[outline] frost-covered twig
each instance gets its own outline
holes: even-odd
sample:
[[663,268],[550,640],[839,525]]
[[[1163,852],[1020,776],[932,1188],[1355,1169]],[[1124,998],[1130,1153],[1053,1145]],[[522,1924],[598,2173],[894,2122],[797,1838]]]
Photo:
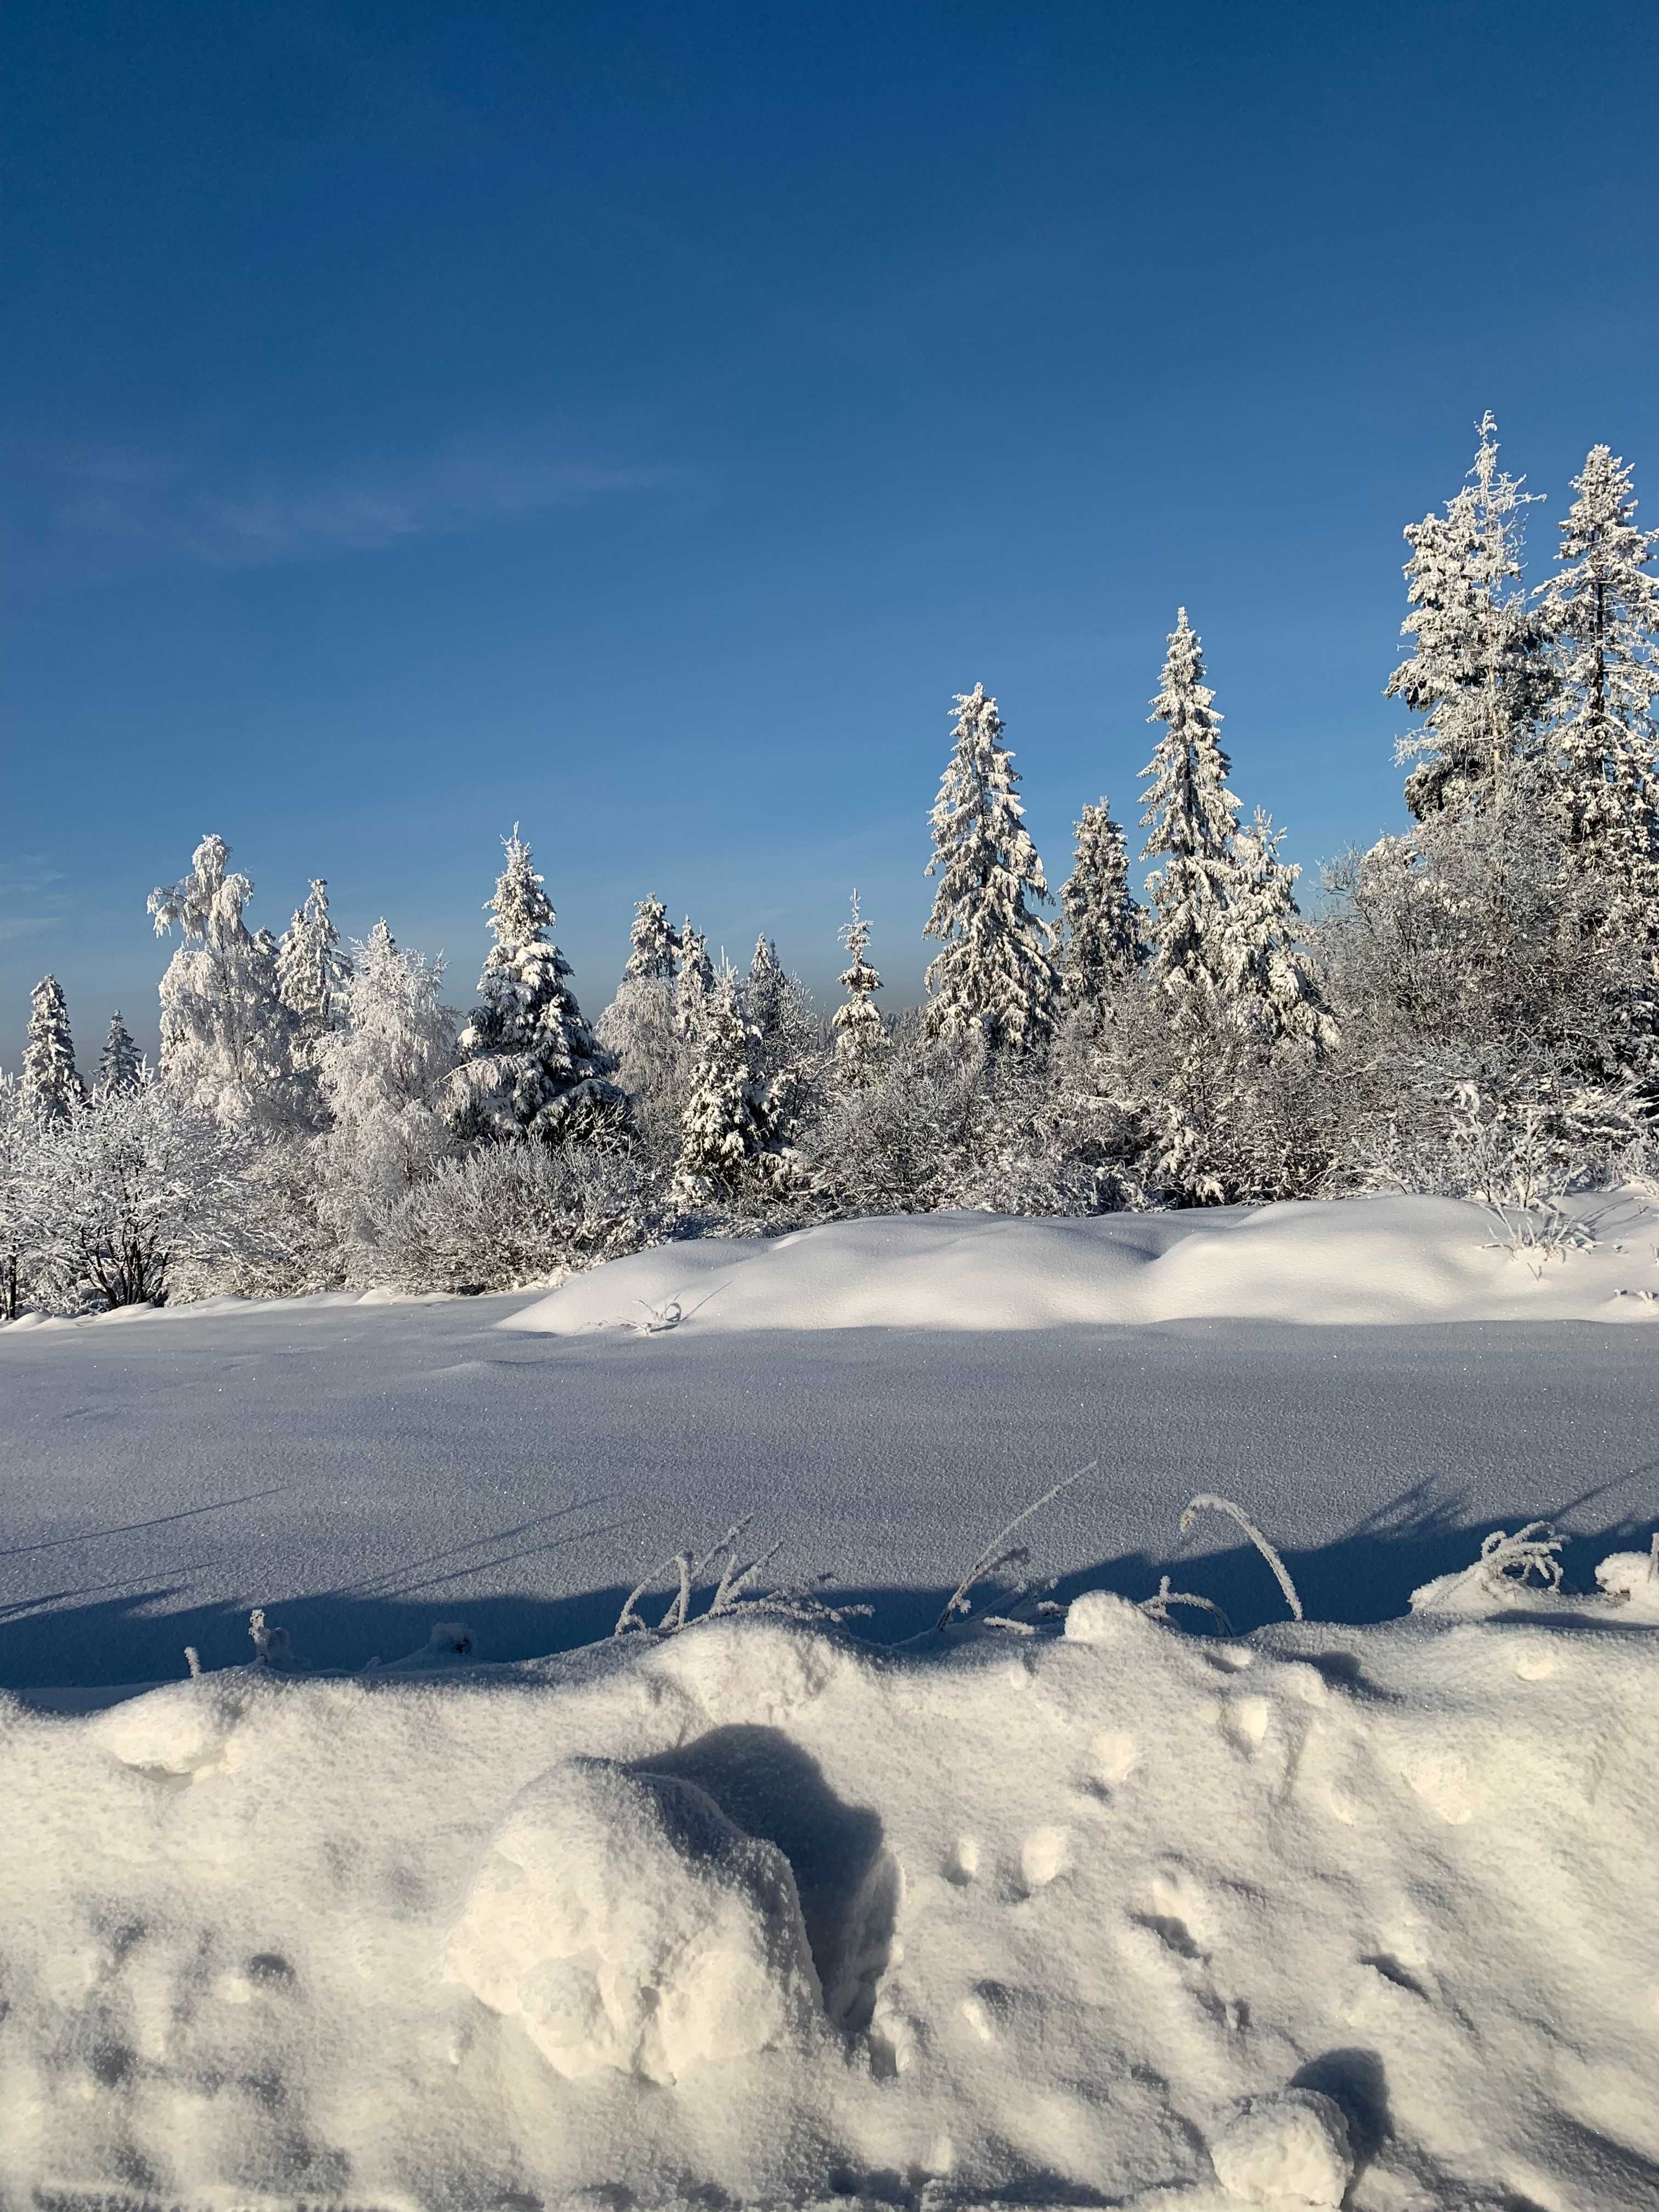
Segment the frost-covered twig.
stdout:
[[[775,1544],[744,1561],[739,1550],[750,1518],[745,1516],[699,1557],[684,1550],[661,1561],[635,1587],[625,1601],[612,1634],[617,1638],[633,1632],[661,1637],[678,1633],[694,1621],[726,1617],[739,1611],[762,1611],[789,1618],[836,1622],[870,1613],[868,1605],[832,1607],[805,1585],[757,1589],[757,1579],[782,1547]],[[672,1574],[678,1586],[660,1620],[653,1627],[638,1610],[641,1602],[660,1579]],[[702,1615],[694,1615],[695,1592],[717,1559],[724,1561]]]
[[1153,1596],[1139,1602],[1139,1609],[1153,1620],[1171,1626],[1177,1626],[1170,1618],[1169,1608],[1173,1605],[1203,1610],[1213,1616],[1219,1625],[1222,1633],[1231,1637],[1234,1632],[1229,1616],[1217,1602],[1200,1595],[1173,1591],[1170,1577],[1166,1572],[1161,1578],[1159,1589]]
[[1303,1607],[1290,1575],[1278,1551],[1237,1504],[1219,1495],[1203,1493],[1194,1498],[1183,1511],[1179,1522],[1179,1534],[1186,1535],[1197,1512],[1206,1510],[1223,1514],[1235,1522],[1260,1552],[1273,1571],[1294,1620],[1300,1621],[1304,1618]]
[[304,1664],[295,1654],[288,1630],[277,1624],[267,1624],[264,1608],[258,1606],[251,1610],[248,1631],[255,1649],[254,1666],[280,1672],[297,1672]]
[[1004,1527],[977,1557],[948,1600],[936,1624],[936,1633],[944,1632],[957,1614],[965,1616],[971,1613],[970,1593],[977,1583],[1005,1567],[1027,1564],[1030,1555],[1025,1547],[1000,1548],[1024,1522],[1095,1468],[1098,1462],[1093,1461],[1060,1481],[1040,1498],[1033,1501]]

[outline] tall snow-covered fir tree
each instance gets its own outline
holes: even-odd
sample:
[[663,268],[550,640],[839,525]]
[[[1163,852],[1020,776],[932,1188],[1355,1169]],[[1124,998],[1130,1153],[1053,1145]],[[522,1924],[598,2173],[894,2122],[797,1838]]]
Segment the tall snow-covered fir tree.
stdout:
[[630,929],[630,951],[621,981],[625,984],[645,980],[666,983],[672,981],[681,946],[680,936],[669,922],[663,901],[653,896],[637,902],[635,917]]
[[82,1102],[85,1093],[76,1070],[67,1006],[63,989],[53,975],[48,974],[33,989],[21,1066],[21,1098],[24,1112],[38,1123],[62,1121]]
[[1003,726],[995,702],[978,684],[970,694],[957,696],[952,751],[930,818],[934,849],[927,873],[939,879],[925,933],[944,946],[927,971],[928,1030],[945,1039],[977,1039],[991,1050],[1029,1051],[1043,1044],[1052,1031],[1057,988],[1046,927],[1030,914],[1026,901],[1049,897],[1042,866],[1023,818],[1011,753],[1001,741]]
[[1656,788],[1656,698],[1659,698],[1659,575],[1651,566],[1659,533],[1637,526],[1631,469],[1603,444],[1592,449],[1572,487],[1577,495],[1560,527],[1559,568],[1539,592],[1559,687],[1549,731],[1553,773],[1569,845],[1579,858],[1609,879],[1626,923],[1639,919],[1645,935],[1659,934],[1659,788]]
[[775,942],[763,934],[757,939],[748,979],[743,993],[747,1017],[760,1039],[757,1074],[768,1082],[793,1070],[799,1075],[819,1049],[821,1026],[805,987],[782,967]]
[[246,876],[228,872],[229,849],[223,838],[210,833],[195,850],[191,874],[173,886],[153,891],[147,904],[158,937],[177,925],[182,939],[161,983],[161,1073],[185,1098],[222,1120],[243,1124],[283,1119],[291,1108],[293,1019],[277,992],[276,945],[267,931],[250,933],[242,915],[254,887]]
[[884,988],[880,975],[866,957],[872,933],[871,926],[861,912],[856,889],[851,895],[851,919],[839,933],[850,963],[838,980],[847,996],[832,1017],[835,1072],[842,1085],[854,1088],[870,1081],[880,1064],[887,1046],[885,1025],[873,995]]
[[299,1047],[308,1052],[337,1022],[337,1003],[342,987],[350,974],[349,962],[341,951],[339,934],[331,920],[325,879],[313,879],[307,899],[296,910],[278,945],[276,969],[279,996],[293,1018]]
[[1497,424],[1488,411],[1479,426],[1480,444],[1468,479],[1439,517],[1432,513],[1403,532],[1412,552],[1405,565],[1409,610],[1401,627],[1414,650],[1389,678],[1385,696],[1400,698],[1422,724],[1398,741],[1398,758],[1416,761],[1406,784],[1407,804],[1419,820],[1471,799],[1500,805],[1510,794],[1516,771],[1535,750],[1535,729],[1554,686],[1546,627],[1522,590],[1523,509],[1536,497],[1498,467]]
[[781,1188],[790,1181],[790,1159],[780,1123],[776,1099],[757,1074],[761,1036],[747,1017],[736,972],[727,965],[717,976],[702,1012],[690,1088],[681,1116],[682,1141],[675,1182],[676,1194],[682,1203],[695,1204],[738,1196],[746,1187]]
[[1151,831],[1142,856],[1163,860],[1152,878],[1150,945],[1152,969],[1179,1011],[1200,1016],[1214,1011],[1231,995],[1230,969],[1224,941],[1224,918],[1237,871],[1234,847],[1240,804],[1226,784],[1231,765],[1218,739],[1221,716],[1213,710],[1213,693],[1205,684],[1200,641],[1182,607],[1170,640],[1161,682],[1150,720],[1165,726],[1143,775],[1151,780],[1142,796],[1142,825]]
[[715,983],[714,967],[707,950],[707,935],[696,930],[688,916],[679,933],[680,964],[675,991],[675,1018],[679,1035],[688,1042],[697,1036]]
[[1104,797],[1097,803],[1085,803],[1077,823],[1074,869],[1060,892],[1062,935],[1060,975],[1066,1007],[1098,1018],[1133,975],[1142,956],[1139,906],[1130,892],[1127,848],[1123,830],[1111,817]]
[[616,1115],[624,1109],[623,1094],[611,1080],[615,1060],[594,1036],[568,985],[570,965],[547,934],[556,915],[516,825],[504,844],[507,862],[487,907],[495,941],[479,978],[478,1003],[459,1039],[464,1062],[458,1074],[458,1118],[464,1128],[499,1136],[537,1136],[554,1142],[590,1120]]
[[95,1087],[100,1095],[132,1088],[139,1079],[141,1060],[137,1048],[127,1028],[118,1009],[112,1014],[107,1036],[101,1053]]
[[1335,1047],[1340,1036],[1302,946],[1294,888],[1300,870],[1278,857],[1284,831],[1273,831],[1270,818],[1258,808],[1250,824],[1237,832],[1227,904],[1220,918],[1222,956],[1230,997],[1263,1027],[1272,1042],[1285,1036],[1299,1037],[1321,1054]]

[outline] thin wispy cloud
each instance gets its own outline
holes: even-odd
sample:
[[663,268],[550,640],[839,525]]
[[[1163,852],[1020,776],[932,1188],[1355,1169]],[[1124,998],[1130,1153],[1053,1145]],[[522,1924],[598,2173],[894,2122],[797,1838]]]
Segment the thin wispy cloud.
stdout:
[[63,914],[67,895],[68,874],[41,855],[24,854],[0,863],[0,945],[21,942],[51,928]]
[[46,556],[56,562],[96,566],[181,562],[235,568],[375,551],[424,537],[468,531],[501,520],[650,488],[665,481],[669,472],[657,466],[611,465],[565,458],[530,442],[521,447],[457,445],[404,465],[354,466],[268,477],[132,449],[100,448],[33,462],[35,507]]

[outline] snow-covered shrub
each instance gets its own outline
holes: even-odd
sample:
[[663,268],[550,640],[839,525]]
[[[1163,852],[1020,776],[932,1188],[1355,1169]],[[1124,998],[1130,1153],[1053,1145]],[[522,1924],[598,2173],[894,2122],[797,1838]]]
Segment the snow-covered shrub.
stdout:
[[586,1757],[556,1765],[519,1794],[494,1838],[447,1945],[448,1971],[484,2004],[519,2027],[556,2072],[571,2079],[611,2070],[672,2084],[693,2069],[775,2048],[805,2048],[822,2030],[823,2002],[789,1862],[775,1845],[742,1833],[703,1791],[687,1781]]
[[462,1157],[442,1160],[426,1178],[414,1183],[383,1219],[374,1247],[357,1263],[372,1279],[413,1291],[513,1288],[602,1261],[661,1240],[666,1227],[643,1164],[633,1151],[620,1144],[568,1142],[557,1147],[522,1140],[483,1147]]
[[43,1132],[31,1158],[30,1229],[39,1272],[55,1304],[72,1308],[91,1297],[112,1308],[163,1298],[182,1271],[231,1264],[258,1239],[258,1212],[249,1176],[254,1147],[246,1135],[213,1119],[163,1081],[146,1074],[131,1089],[102,1094]]

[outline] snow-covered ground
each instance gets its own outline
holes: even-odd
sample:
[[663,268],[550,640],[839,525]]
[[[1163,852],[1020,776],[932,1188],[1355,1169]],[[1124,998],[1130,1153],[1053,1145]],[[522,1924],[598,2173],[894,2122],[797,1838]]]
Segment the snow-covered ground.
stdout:
[[1628,2212],[1659,2198],[1658,1632],[1565,1610],[1364,1629],[1285,1625],[1242,1642],[1184,1635],[1101,1593],[1074,1604],[1061,1637],[985,1631],[953,1648],[884,1653],[831,1631],[743,1618],[512,1669],[306,1681],[247,1669],[177,1684],[79,1720],[0,1706],[0,1784],[11,1840],[0,1863],[7,2008],[0,2021],[0,2201],[138,2205],[808,2205],[840,2195],[903,2204],[1109,2204],[1206,2212],[1240,2203]]
[[[1044,1567],[1144,1595],[1176,1565],[1246,1627],[1273,1609],[1260,1565],[1211,1525],[1177,1553],[1176,1518],[1197,1488],[1238,1496],[1291,1552],[1313,1611],[1327,1620],[1376,1620],[1401,1613],[1412,1587],[1461,1560],[1486,1527],[1543,1513],[1607,1546],[1640,1534],[1656,1510],[1659,1364],[1648,1328],[1522,1322],[1312,1328],[1224,1319],[1150,1326],[721,1331],[714,1304],[665,1334],[606,1328],[566,1338],[495,1325],[536,1307],[526,1297],[360,1304],[315,1300],[0,1333],[0,1685],[96,1684],[173,1679],[189,1642],[215,1667],[246,1656],[247,1608],[277,1607],[300,1650],[320,1665],[356,1666],[422,1644],[434,1619],[464,1614],[489,1657],[522,1658],[607,1635],[632,1580],[653,1561],[748,1513],[805,1573],[828,1568],[877,1607],[872,1632],[896,1639],[923,1626],[980,1540],[1059,1474],[1098,1463],[1028,1532]],[[628,1312],[612,1283],[646,1263],[629,1260],[556,1293]],[[727,1272],[781,1267],[811,1238],[783,1250],[724,1244],[713,1255]],[[978,1218],[908,1231],[995,1248],[1011,1225]],[[684,1245],[648,1263],[668,1272],[709,1259]],[[1595,1252],[1550,1262],[1566,1279],[1601,1261]]]
[[[1010,2203],[1176,2208],[1346,2202],[1353,2212],[1620,2212],[1659,2199],[1658,1612],[1644,1556],[1658,1509],[1659,1361],[1646,1328],[1466,1313],[1514,1279],[1517,1312],[1611,1312],[1659,1270],[1638,1225],[1532,1270],[1486,1247],[1480,1216],[1381,1201],[1169,1223],[1014,1224],[960,1217],[641,1255],[538,1299],[304,1302],[0,1331],[0,2203],[395,2207]],[[829,1568],[875,1612],[845,1628],[738,1616],[664,1641],[605,1639],[637,1575],[744,1513],[786,1549],[775,1575]],[[1098,1462],[1022,1531],[1073,1610],[1036,1632],[928,1627],[981,1542],[1056,1475]],[[1517,1606],[1469,1576],[1402,1620],[1413,1589],[1468,1565],[1486,1529],[1542,1516],[1575,1534],[1562,1564],[1586,1600]],[[1194,1491],[1239,1498],[1281,1544],[1309,1619],[1290,1623],[1268,1566],[1221,1516],[1176,1533]],[[1162,1626],[1133,1608],[1164,1574],[1231,1613],[1235,1635]],[[313,1674],[247,1667],[246,1610],[258,1603]],[[1109,1303],[1150,1298],[1214,1297],[1211,1316],[1132,1322]],[[1445,1318],[1413,1318],[1412,1238]]]

